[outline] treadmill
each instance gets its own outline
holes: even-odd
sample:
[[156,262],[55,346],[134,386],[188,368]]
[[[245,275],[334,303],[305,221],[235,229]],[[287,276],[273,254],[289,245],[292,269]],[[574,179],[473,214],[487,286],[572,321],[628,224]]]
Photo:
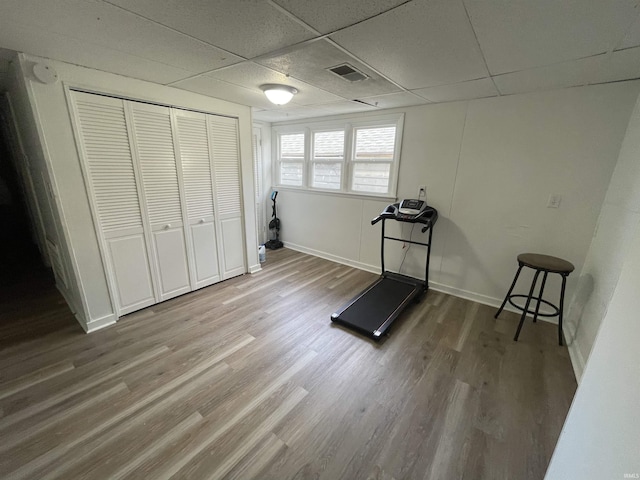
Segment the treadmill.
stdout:
[[[426,294],[428,287],[429,266],[433,227],[438,218],[437,210],[426,205],[425,201],[412,199],[408,199],[401,202],[389,205],[376,217],[371,222],[372,226],[382,220],[381,239],[381,277],[331,315],[331,321],[356,331],[375,340],[379,340],[389,329],[394,321],[409,304],[414,300],[418,301],[421,295]],[[424,281],[416,278],[384,270],[384,240],[390,240],[419,245],[426,247],[427,251]],[[428,231],[428,243],[392,237],[385,235],[385,224],[386,220],[423,224],[422,233]]]

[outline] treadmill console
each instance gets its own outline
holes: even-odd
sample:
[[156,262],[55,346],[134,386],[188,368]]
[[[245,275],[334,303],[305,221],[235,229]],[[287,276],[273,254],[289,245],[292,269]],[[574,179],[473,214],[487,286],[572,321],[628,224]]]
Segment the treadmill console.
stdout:
[[425,201],[413,199],[405,199],[400,202],[399,207],[399,213],[405,215],[411,215],[415,216],[422,212],[427,206]]
[[381,213],[378,217],[374,218],[370,223],[374,224],[384,219],[393,220],[404,222],[417,223],[421,223],[427,226],[422,230],[424,231],[435,223],[438,217],[437,211],[432,207],[427,206],[426,202],[422,200],[412,199],[406,199],[397,203],[388,205]]

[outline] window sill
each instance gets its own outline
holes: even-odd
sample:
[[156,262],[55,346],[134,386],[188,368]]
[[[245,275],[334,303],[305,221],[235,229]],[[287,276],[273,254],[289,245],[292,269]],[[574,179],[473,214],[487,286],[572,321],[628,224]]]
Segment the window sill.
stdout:
[[330,196],[359,199],[366,200],[385,201],[389,203],[395,203],[397,199],[393,196],[358,193],[352,193],[337,191],[315,189],[303,188],[288,186],[273,186],[271,189],[281,191],[288,191],[308,194]]

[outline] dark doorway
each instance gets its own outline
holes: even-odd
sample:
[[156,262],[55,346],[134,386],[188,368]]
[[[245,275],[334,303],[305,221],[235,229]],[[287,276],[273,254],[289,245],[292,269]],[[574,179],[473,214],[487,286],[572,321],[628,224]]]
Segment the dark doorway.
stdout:
[[[36,272],[44,273],[41,257],[32,234],[26,203],[18,174],[11,156],[10,140],[5,136],[5,129],[0,127],[0,285],[15,284],[31,276]],[[2,122],[7,120],[3,115]]]

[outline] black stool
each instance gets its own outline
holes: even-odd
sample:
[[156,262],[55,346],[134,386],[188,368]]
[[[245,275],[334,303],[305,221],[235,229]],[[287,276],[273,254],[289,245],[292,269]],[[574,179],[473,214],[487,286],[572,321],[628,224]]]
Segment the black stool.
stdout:
[[[534,314],[533,322],[536,322],[538,316],[550,317],[558,316],[559,320],[558,329],[559,345],[563,346],[562,333],[563,307],[566,281],[567,277],[575,269],[574,265],[567,261],[556,257],[546,255],[530,253],[520,254],[517,258],[519,265],[518,269],[510,288],[506,295],[504,300],[494,318],[497,318],[502,311],[507,302],[522,312],[519,324],[513,341],[517,341],[527,313]],[[562,283],[559,308],[542,298],[545,285],[548,273],[556,273],[562,276]],[[520,294],[511,294],[514,288],[521,271],[525,266],[535,270],[535,272],[528,296]],[[540,271],[544,273],[538,296],[534,298],[533,294]],[[555,312],[549,314],[539,313],[539,309],[542,302],[552,308]],[[512,300],[514,298],[526,298],[526,302],[524,307],[515,304]],[[538,300],[535,311],[529,310],[529,306],[532,299]]]

